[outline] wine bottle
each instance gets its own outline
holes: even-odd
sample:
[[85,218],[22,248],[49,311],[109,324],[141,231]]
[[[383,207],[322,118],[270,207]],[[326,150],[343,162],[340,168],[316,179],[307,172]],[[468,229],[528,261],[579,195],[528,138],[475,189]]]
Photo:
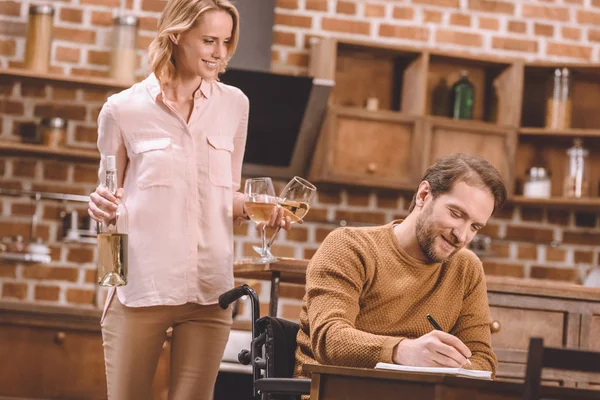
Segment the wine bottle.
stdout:
[[460,79],[451,87],[450,113],[450,117],[457,119],[464,119],[469,120],[473,118],[474,95],[474,86],[469,80],[467,71],[462,70],[460,74]]

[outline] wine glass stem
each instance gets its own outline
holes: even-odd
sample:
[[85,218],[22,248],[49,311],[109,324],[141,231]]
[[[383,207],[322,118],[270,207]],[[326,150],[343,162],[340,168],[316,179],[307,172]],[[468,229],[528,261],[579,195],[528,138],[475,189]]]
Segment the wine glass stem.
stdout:
[[270,249],[277,235],[281,228],[282,227],[278,226],[275,231],[273,235],[271,237],[267,245],[267,249],[271,250]]
[[261,239],[263,254],[267,248],[266,231],[266,224],[262,226],[261,233]]

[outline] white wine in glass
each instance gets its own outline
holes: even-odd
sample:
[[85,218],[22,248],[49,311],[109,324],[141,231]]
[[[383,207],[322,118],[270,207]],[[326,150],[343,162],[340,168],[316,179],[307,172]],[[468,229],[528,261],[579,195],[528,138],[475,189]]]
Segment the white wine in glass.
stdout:
[[[302,221],[310,209],[310,205],[317,191],[315,186],[301,177],[295,176],[285,187],[280,194],[279,199],[276,206],[284,209],[284,217],[290,217],[292,224]],[[280,229],[278,226],[266,246],[261,247],[253,246],[253,249],[263,257],[278,260],[271,253],[270,249]]]
[[[244,207],[251,220],[258,224],[267,222],[270,218],[274,210],[277,206],[278,199],[275,195],[274,187],[271,179],[267,177],[253,178],[246,180],[244,193],[245,197]],[[263,252],[258,252],[262,256],[254,262],[261,264],[272,262],[274,257],[268,257],[267,253],[266,224],[263,224],[261,231],[261,240]]]

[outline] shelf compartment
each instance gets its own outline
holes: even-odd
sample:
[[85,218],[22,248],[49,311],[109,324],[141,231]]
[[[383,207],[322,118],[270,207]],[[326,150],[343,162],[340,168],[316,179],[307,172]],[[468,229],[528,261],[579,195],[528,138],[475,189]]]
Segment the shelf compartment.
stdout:
[[554,69],[566,67],[571,70],[571,100],[572,104],[571,125],[573,129],[600,130],[600,109],[598,105],[600,101],[600,72],[597,65],[586,64],[534,63],[525,66],[524,79],[523,103],[521,126],[526,127],[540,128],[545,126],[546,106],[549,90],[551,90],[550,83]]

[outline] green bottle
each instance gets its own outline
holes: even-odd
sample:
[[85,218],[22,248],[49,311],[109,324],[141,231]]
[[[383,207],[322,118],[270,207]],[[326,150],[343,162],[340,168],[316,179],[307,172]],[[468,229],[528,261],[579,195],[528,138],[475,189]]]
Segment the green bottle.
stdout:
[[468,79],[468,72],[463,70],[460,74],[460,78],[452,87],[450,95],[451,96],[450,103],[451,108],[450,113],[450,117],[457,119],[464,119],[468,120],[472,119],[474,100],[474,86]]

